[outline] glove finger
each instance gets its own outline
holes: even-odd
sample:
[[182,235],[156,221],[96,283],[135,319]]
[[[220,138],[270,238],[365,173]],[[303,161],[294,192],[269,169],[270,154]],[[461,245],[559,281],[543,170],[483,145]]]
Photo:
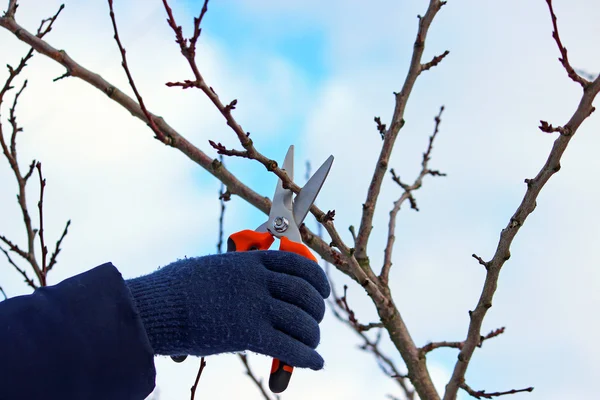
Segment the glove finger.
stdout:
[[317,321],[304,311],[295,305],[280,301],[275,300],[270,317],[270,320],[274,328],[312,348],[316,348],[320,340],[320,330]]
[[261,256],[263,264],[270,270],[274,272],[278,272],[298,277],[303,279],[309,283],[320,293],[323,298],[327,298],[331,291],[329,283],[325,274],[321,267],[313,261],[294,253],[283,251],[261,251]]
[[322,321],[325,311],[325,303],[317,289],[303,279],[298,277],[280,273],[274,273],[268,283],[268,288],[271,295],[274,298],[299,307],[311,316],[318,322]]
[[268,337],[268,343],[264,346],[258,346],[250,345],[248,350],[273,357],[278,359],[289,365],[300,368],[309,368],[315,370],[323,369],[324,361],[320,355],[312,348],[281,331],[269,326],[265,332]]

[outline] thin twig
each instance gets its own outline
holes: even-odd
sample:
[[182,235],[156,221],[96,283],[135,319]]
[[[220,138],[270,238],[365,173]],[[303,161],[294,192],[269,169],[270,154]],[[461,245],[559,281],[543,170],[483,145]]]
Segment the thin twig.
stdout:
[[438,114],[434,119],[435,123],[433,132],[429,139],[428,146],[426,150],[423,154],[421,165],[423,167],[411,186],[402,182],[393,169],[391,169],[392,178],[404,191],[398,200],[394,202],[393,207],[389,214],[388,232],[387,243],[384,252],[384,263],[379,277],[381,282],[387,285],[389,274],[392,264],[392,258],[393,248],[395,241],[395,235],[397,215],[403,203],[408,200],[412,209],[419,211],[417,204],[412,192],[419,189],[422,185],[424,177],[428,175],[435,176],[445,176],[445,174],[438,171],[429,169],[428,164],[430,160],[434,141],[439,132],[439,127],[441,123],[441,116],[444,110],[444,106],[441,106]]
[[[40,185],[40,195],[38,203],[39,225],[39,229],[38,233],[40,241],[40,246],[42,257],[42,266],[41,264],[42,275],[45,279],[47,272],[47,258],[48,250],[45,244],[44,231],[44,225],[43,203],[44,193],[46,182],[42,175],[41,163],[37,161],[36,166],[38,173]],[[41,286],[45,286],[45,283]]]
[[199,368],[193,385],[190,389],[191,393],[191,400],[194,400],[198,384],[203,371],[206,365],[205,358],[201,357]]
[[[442,342],[431,342],[419,349],[421,356],[425,356],[427,353],[439,348],[451,348],[462,349],[465,343],[464,341],[458,342],[440,341]],[[481,336],[479,342],[478,347],[482,347],[484,341],[488,340],[497,336],[505,332],[505,327],[501,327],[490,332],[486,336]]]
[[553,9],[552,0],[546,0],[549,10],[552,22],[553,28],[552,36],[554,39],[558,47],[561,54],[559,60],[565,69],[569,77],[574,81],[579,83],[584,89],[591,83],[575,72],[569,61],[567,53],[567,49],[563,46],[558,32],[557,19]]
[[[26,195],[26,181],[21,172],[17,158],[16,141],[17,134],[23,130],[18,126],[16,116],[16,109],[20,95],[26,87],[28,81],[24,81],[22,87],[16,94],[9,112],[9,120],[12,130],[10,140],[10,149],[5,139],[1,122],[0,123],[0,145],[12,169],[18,185],[18,191],[17,200],[22,213],[27,237],[27,251],[22,250],[20,247],[1,234],[0,239],[8,246],[8,250],[16,253],[27,261],[31,266],[41,286],[45,286],[45,279],[42,271],[38,264],[35,256],[34,243],[36,232],[33,227],[27,204]],[[16,71],[9,68],[11,72],[4,86],[5,90],[0,91],[0,105],[2,101],[2,98],[11,87],[10,82],[21,72],[25,65],[26,61],[30,57],[26,56],[21,61]],[[26,279],[27,283],[31,286],[30,279],[26,277],[22,270],[17,267],[15,263],[11,263]],[[28,171],[26,177],[32,176]]]
[[126,51],[121,42],[119,37],[115,15],[113,9],[113,0],[108,0],[110,12],[109,12],[114,32],[114,38],[120,51],[122,59],[122,66],[127,76],[130,86],[134,92],[143,113],[149,126],[155,134],[155,138],[167,145],[171,145],[171,139],[161,131],[155,122],[152,115],[147,110],[142,97],[138,91],[127,63],[126,55]]
[[[217,254],[223,254],[224,234],[224,217],[226,209],[225,202],[229,200],[226,195],[226,190],[225,185],[221,181],[219,192],[220,215],[218,225],[219,223],[219,229],[217,247]],[[220,162],[223,163],[223,156],[220,156]]]
[[514,394],[524,392],[532,392],[534,389],[534,387],[530,387],[522,389],[514,389],[502,392],[496,392],[488,393],[484,390],[478,390],[480,391],[475,390],[470,387],[464,382],[461,384],[461,388],[467,392],[471,396],[477,399],[490,399],[501,396]]
[[0,294],[1,292],[4,298],[4,300],[7,300],[8,298],[5,292],[1,286],[0,287]]
[[5,248],[0,247],[0,251],[2,251],[5,255],[10,265],[11,265],[23,276],[24,280],[27,284],[29,286],[34,290],[38,288],[38,287],[32,279],[27,275],[26,271],[22,269],[14,262],[10,256],[9,252],[4,249]]
[[[264,387],[263,380],[259,378],[257,378],[253,371],[248,362],[247,355],[245,354],[238,354],[239,358],[245,367],[247,376],[252,380],[261,393],[265,400],[273,400],[266,388]],[[275,400],[279,400],[281,396],[277,395],[273,395]]]
[[63,240],[67,234],[68,233],[68,229],[71,223],[71,220],[68,220],[63,231],[63,232],[60,237],[57,241],[55,247],[55,249],[50,258],[50,261],[47,268],[47,272],[49,272],[57,262],[57,257],[61,250],[60,246],[61,246]]

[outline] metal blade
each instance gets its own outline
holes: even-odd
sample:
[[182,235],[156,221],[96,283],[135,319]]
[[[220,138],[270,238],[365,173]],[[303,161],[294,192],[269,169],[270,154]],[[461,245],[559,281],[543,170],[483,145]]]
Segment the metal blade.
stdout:
[[[293,225],[293,214],[292,210],[293,206],[293,197],[294,193],[288,189],[284,189],[281,179],[277,179],[277,183],[274,195],[273,195],[271,208],[267,222],[261,225],[257,230],[262,231],[267,230],[277,237],[281,237],[282,232],[273,231],[276,218],[283,218],[291,223],[288,230],[285,231],[285,235],[290,237],[290,239],[296,241],[301,240],[299,231],[294,223]],[[293,178],[294,145],[289,147],[289,148],[281,168],[284,169],[290,178]]]
[[[270,219],[275,215],[281,216],[284,212],[282,208],[286,209],[288,213],[291,213],[292,209],[293,192],[287,189],[284,189],[281,179],[278,178],[271,209],[269,215]],[[286,154],[283,164],[283,168],[291,179],[293,179],[294,146],[291,144]]]
[[309,180],[301,190],[299,194],[296,197],[294,202],[293,211],[294,219],[297,225],[300,226],[308,213],[310,208],[314,202],[325,181],[333,163],[334,157],[330,156],[321,166]]
[[294,145],[290,145],[285,157],[282,168],[283,169],[285,170],[289,178],[293,181],[294,177]]

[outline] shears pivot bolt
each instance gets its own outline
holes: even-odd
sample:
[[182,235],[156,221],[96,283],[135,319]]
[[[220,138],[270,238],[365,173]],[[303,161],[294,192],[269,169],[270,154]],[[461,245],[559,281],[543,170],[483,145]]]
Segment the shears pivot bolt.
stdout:
[[276,232],[281,233],[285,232],[288,228],[289,224],[289,221],[284,217],[276,217],[273,222],[273,227]]

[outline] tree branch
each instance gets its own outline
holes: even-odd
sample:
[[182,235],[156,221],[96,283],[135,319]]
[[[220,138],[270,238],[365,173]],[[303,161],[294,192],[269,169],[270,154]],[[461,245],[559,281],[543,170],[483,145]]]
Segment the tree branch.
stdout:
[[[424,357],[427,353],[439,348],[451,348],[462,349],[465,343],[464,341],[460,342],[454,342],[443,341],[439,342],[431,342],[424,346],[420,350],[421,356]],[[502,327],[492,331],[486,335],[481,337],[479,342],[478,347],[482,347],[484,341],[496,337],[505,332],[505,327]]]
[[119,38],[116,20],[113,8],[113,0],[108,0],[110,12],[110,16],[114,32],[114,38],[120,51],[122,59],[122,66],[127,76],[130,85],[138,101],[140,107],[150,127],[155,134],[155,138],[168,146],[170,143],[171,139],[162,132],[157,126],[153,118],[146,108],[142,97],[137,89],[127,63],[126,52]]
[[412,390],[407,382],[408,376],[399,372],[399,370],[392,359],[384,354],[379,347],[379,342],[381,338],[381,329],[378,330],[376,339],[374,341],[365,333],[372,328],[382,328],[384,324],[378,323],[371,323],[367,325],[360,324],[356,318],[354,312],[349,306],[347,300],[347,286],[344,284],[344,294],[341,298],[337,292],[334,284],[327,264],[325,269],[328,277],[331,283],[332,294],[327,300],[330,306],[331,311],[337,319],[349,327],[359,336],[364,340],[364,344],[359,347],[363,350],[369,352],[375,357],[381,370],[388,376],[394,379],[400,386],[407,400],[413,400],[415,396],[414,390]]
[[393,168],[391,170],[392,178],[404,191],[399,199],[395,202],[391,211],[388,226],[388,234],[387,243],[384,252],[384,263],[379,278],[382,283],[387,285],[389,278],[389,274],[392,264],[392,260],[393,246],[395,242],[395,232],[397,216],[401,206],[408,199],[412,209],[418,211],[417,203],[413,196],[412,192],[419,189],[422,185],[423,179],[426,175],[439,176],[444,176],[446,175],[436,170],[429,169],[428,165],[433,147],[433,143],[439,131],[439,126],[441,122],[441,116],[445,106],[441,106],[438,115],[434,118],[435,124],[433,134],[429,137],[429,141],[427,149],[423,154],[420,173],[415,180],[412,185],[404,184],[396,174]]
[[[24,277],[26,283],[35,290],[39,286],[27,274],[25,270],[19,267],[10,256],[9,251],[16,253],[28,262],[35,274],[40,286],[46,286],[47,273],[49,269],[47,262],[47,249],[45,242],[43,220],[43,201],[45,182],[42,175],[41,164],[33,160],[24,176],[20,170],[17,153],[17,135],[24,130],[18,126],[16,115],[16,108],[20,97],[27,85],[27,79],[15,95],[9,111],[8,120],[12,129],[8,143],[0,120],[0,145],[17,181],[18,187],[17,200],[23,216],[27,239],[27,252],[6,237],[0,234],[0,240],[8,246],[8,250],[0,248],[7,258],[8,262]],[[33,228],[32,221],[29,211],[26,198],[26,184],[37,167],[40,185],[40,197],[38,202],[39,220],[39,230]],[[0,107],[7,92],[13,89],[12,83],[23,70],[33,55],[32,47],[20,61],[16,69],[8,65],[9,76],[0,90]],[[42,20],[35,36],[30,35],[40,41],[51,30],[53,25],[64,6],[63,4],[52,17]],[[13,19],[18,6],[16,1],[11,0],[7,10],[0,19],[0,25],[4,20]],[[35,236],[39,233],[42,258],[42,266],[38,264],[35,252]],[[66,234],[66,230],[57,244],[61,242]],[[58,247],[53,257],[55,264]],[[19,37],[20,32],[14,32]]]
[[[26,260],[31,266],[41,286],[45,286],[45,279],[35,257],[34,243],[36,232],[33,228],[26,200],[26,181],[22,174],[18,163],[16,145],[16,136],[23,129],[18,127],[15,112],[19,98],[28,83],[25,80],[22,86],[16,94],[9,112],[9,122],[12,128],[10,140],[10,149],[5,139],[2,125],[0,121],[0,146],[12,169],[18,185],[18,192],[17,199],[22,214],[27,236],[27,253],[14,243],[3,235],[0,235],[0,239],[9,247],[9,251],[13,251]],[[7,91],[11,88],[10,83],[23,69],[27,60],[31,57],[28,53],[21,61],[16,71],[9,68],[10,74],[4,86],[5,90],[0,91],[0,105]],[[29,280],[15,264],[11,263],[25,278],[30,286]],[[28,171],[26,177],[32,176]]]
[[[148,124],[150,123],[138,103],[98,74],[85,68],[74,60],[63,50],[58,50],[43,40],[29,32],[11,17],[6,14],[0,18],[0,26],[11,32],[20,40],[29,45],[38,52],[54,60],[66,68],[70,76],[81,79],[104,93],[112,100],[119,104],[137,118]],[[240,181],[216,159],[211,158],[183,137],[162,118],[149,111],[150,115],[161,132],[171,138],[170,146],[176,148],[226,185],[230,195],[237,195],[267,215],[271,205],[270,200],[257,193]],[[341,260],[341,254],[319,238],[307,228],[303,227],[301,231],[304,241],[323,258],[337,265],[341,271],[352,277],[347,261]],[[317,215],[324,215],[324,213],[313,206],[310,211]],[[299,186],[291,184],[289,189],[299,191]],[[281,169],[280,174],[287,177]]]
[[396,104],[390,125],[383,135],[384,141],[382,147],[368,191],[366,200],[364,204],[360,227],[358,232],[356,250],[356,258],[362,263],[368,263],[367,250],[368,241],[372,228],[372,221],[383,178],[387,170],[390,156],[396,139],[400,130],[404,124],[404,114],[407,102],[418,77],[424,70],[421,61],[425,47],[425,42],[429,28],[434,18],[445,2],[437,0],[430,0],[428,9],[423,17],[419,17],[419,25],[409,69],[401,91],[395,94]]
[[47,270],[49,272],[57,262],[57,257],[61,250],[60,245],[61,245],[63,240],[67,234],[68,233],[68,229],[71,223],[71,220],[68,220],[66,224],[62,234],[57,242],[56,241],[55,249],[50,258],[50,261],[48,265]]
[[[265,400],[273,400],[268,391],[264,388],[263,380],[256,377],[251,368],[248,362],[247,355],[243,354],[238,354],[239,358],[245,367],[247,376],[252,380],[261,393]],[[274,400],[280,400],[280,395],[274,395]]]
[[568,59],[567,50],[562,43],[558,32],[557,19],[553,9],[552,0],[546,0],[549,10],[552,22],[553,28],[552,36],[556,43],[561,54],[559,60],[568,74],[569,78],[581,85],[584,89],[591,83],[575,72]]
[[[548,181],[561,167],[560,161],[570,141],[582,123],[594,110],[592,104],[600,89],[600,76],[589,85],[585,85],[582,97],[576,110],[564,128],[572,134],[558,136],[545,163],[535,178],[526,180],[527,188],[525,195],[513,216],[510,219],[507,225],[501,232],[500,237],[495,253],[489,262],[483,262],[487,269],[486,276],[482,292],[475,308],[470,314],[470,322],[466,340],[455,365],[451,379],[447,385],[444,400],[455,400],[458,390],[463,382],[472,355],[479,342],[481,327],[486,313],[492,306],[493,297],[496,290],[500,271],[504,264],[510,257],[510,247],[515,237],[527,218],[535,209],[539,193]],[[551,6],[552,2],[548,1],[551,15],[554,15]],[[555,16],[553,16],[553,25],[557,33]],[[564,64],[569,64],[563,54]],[[559,36],[555,34],[555,39]]]
[[44,192],[46,181],[42,176],[41,163],[37,161],[36,166],[38,173],[40,185],[40,195],[38,203],[39,225],[39,230],[38,232],[40,240],[40,248],[42,256],[42,266],[41,264],[42,277],[44,278],[44,282],[41,286],[45,286],[45,283],[47,271],[47,256],[48,250],[45,244],[44,231],[43,224],[44,220],[43,211],[43,202]]
[[477,391],[468,386],[464,381],[461,385],[461,388],[467,392],[468,394],[477,399],[491,399],[496,397],[524,392],[531,392],[535,389],[532,387],[521,389],[513,389],[508,391],[500,392],[486,393],[485,389]]
[[195,399],[195,396],[198,384],[203,371],[206,365],[205,358],[201,357],[199,368],[195,379],[194,383],[190,389],[191,395],[190,399],[193,400]]
[[11,264],[24,278],[24,280],[27,284],[29,286],[34,290],[38,288],[38,287],[32,279],[27,275],[26,271],[22,269],[14,262],[10,256],[10,254],[4,248],[0,247],[0,251],[2,251],[5,255],[10,265]]

